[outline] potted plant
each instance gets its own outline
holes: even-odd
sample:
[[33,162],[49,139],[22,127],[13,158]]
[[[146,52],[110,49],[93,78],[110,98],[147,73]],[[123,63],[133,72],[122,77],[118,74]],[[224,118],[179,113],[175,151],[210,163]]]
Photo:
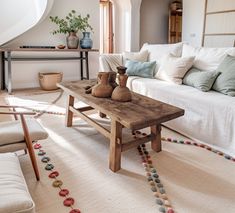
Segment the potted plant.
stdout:
[[89,24],[88,21],[90,16],[88,14],[87,16],[83,18],[81,15],[77,15],[75,10],[73,10],[63,19],[62,19],[57,16],[54,17],[50,16],[50,20],[54,23],[58,25],[58,29],[55,30],[51,33],[56,34],[60,33],[67,34],[69,35],[66,38],[67,43],[67,47],[71,49],[75,49],[78,48],[79,40],[79,39],[77,36],[77,32],[79,31],[88,29],[88,28],[92,30],[92,28]]

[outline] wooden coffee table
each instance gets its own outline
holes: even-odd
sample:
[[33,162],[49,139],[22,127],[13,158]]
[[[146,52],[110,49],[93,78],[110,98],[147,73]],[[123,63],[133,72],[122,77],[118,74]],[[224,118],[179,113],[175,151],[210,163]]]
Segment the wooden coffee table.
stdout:
[[[161,123],[171,120],[184,115],[184,110],[174,106],[158,101],[136,93],[132,93],[132,102],[120,102],[114,101],[109,98],[98,98],[94,97],[90,94],[86,94],[84,88],[95,83],[95,81],[89,80],[85,80],[81,81],[76,81],[57,84],[68,96],[66,115],[66,126],[71,128],[73,119],[73,113],[75,113],[82,119],[91,125],[105,136],[110,139],[109,168],[115,172],[121,169],[121,152],[125,151],[129,149],[150,141],[152,149],[157,152],[161,152]],[[127,128],[133,131],[140,129],[150,127],[151,133],[145,137],[137,138],[125,143],[122,143],[122,129]],[[111,132],[95,121],[83,112],[96,109],[103,115],[107,115],[111,120]],[[90,106],[79,108],[74,108],[74,100],[75,98],[85,103]]]

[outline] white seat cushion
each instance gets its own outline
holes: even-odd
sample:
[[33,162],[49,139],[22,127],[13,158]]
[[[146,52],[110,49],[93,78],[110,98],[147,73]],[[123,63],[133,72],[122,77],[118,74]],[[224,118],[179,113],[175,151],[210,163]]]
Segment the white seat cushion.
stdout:
[[30,195],[21,170],[18,158],[15,154],[11,153],[3,153],[5,154],[0,154],[0,189],[0,212],[9,213],[18,212],[25,213],[29,213],[34,212],[34,203]]
[[[18,121],[0,122],[0,146],[21,142],[24,142],[24,135],[21,123],[21,121],[16,120]],[[26,122],[29,130],[30,136],[32,141],[42,140],[47,138],[48,136],[47,132],[43,129],[39,123],[34,119],[27,119]]]

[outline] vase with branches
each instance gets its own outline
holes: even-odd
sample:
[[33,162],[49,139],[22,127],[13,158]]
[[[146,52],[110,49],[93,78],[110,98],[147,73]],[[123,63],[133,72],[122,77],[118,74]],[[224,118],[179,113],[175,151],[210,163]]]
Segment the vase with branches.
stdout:
[[52,31],[53,36],[55,34],[63,33],[61,34],[68,34],[67,38],[66,39],[68,48],[78,48],[79,40],[79,39],[77,36],[77,32],[80,31],[85,31],[90,30],[92,31],[93,29],[89,23],[89,21],[90,15],[88,14],[84,17],[83,18],[80,14],[78,15],[75,10],[71,10],[65,18],[60,18],[57,16],[50,16],[50,20],[57,25],[58,25],[58,29]]

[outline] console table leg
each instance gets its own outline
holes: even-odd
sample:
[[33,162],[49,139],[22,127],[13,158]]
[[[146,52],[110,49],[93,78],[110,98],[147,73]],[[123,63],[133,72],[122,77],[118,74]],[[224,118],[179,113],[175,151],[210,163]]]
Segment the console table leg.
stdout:
[[9,94],[13,93],[12,92],[12,78],[11,63],[11,51],[8,51],[7,54],[8,68],[8,82],[7,89]]
[[85,56],[86,66],[86,79],[89,80],[89,65],[88,56],[88,52],[85,52]]
[[155,125],[150,127],[151,129],[151,134],[154,134],[155,136],[153,140],[151,142],[151,146],[154,151],[159,152],[162,150],[161,141],[161,125]]
[[110,146],[109,161],[109,168],[114,172],[115,172],[121,169],[121,153],[122,135],[122,125],[118,122],[116,120],[112,119],[111,128]]
[[68,97],[67,104],[66,113],[65,122],[67,127],[71,127],[72,125],[73,117],[73,113],[74,112],[70,111],[70,108],[69,110],[70,106],[74,106],[74,97],[70,95]]
[[82,81],[84,77],[83,76],[83,52],[80,52],[80,69],[81,75],[81,79]]

